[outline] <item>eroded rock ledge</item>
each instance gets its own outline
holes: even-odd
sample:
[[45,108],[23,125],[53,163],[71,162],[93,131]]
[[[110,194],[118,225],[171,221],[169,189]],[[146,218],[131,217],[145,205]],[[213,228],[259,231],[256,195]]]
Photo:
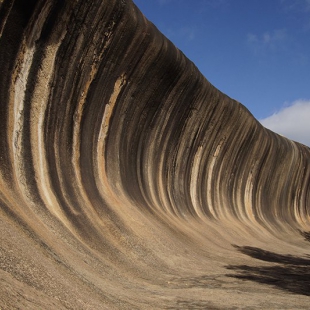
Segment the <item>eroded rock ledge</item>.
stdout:
[[220,92],[205,79],[193,64],[144,17],[130,0],[74,0],[70,1],[44,0],[5,0],[0,2],[0,215],[1,222],[0,283],[0,308],[49,309],[236,309],[242,306],[257,309],[306,309],[309,304],[309,255],[310,154],[309,148],[279,136],[261,126],[243,105]]

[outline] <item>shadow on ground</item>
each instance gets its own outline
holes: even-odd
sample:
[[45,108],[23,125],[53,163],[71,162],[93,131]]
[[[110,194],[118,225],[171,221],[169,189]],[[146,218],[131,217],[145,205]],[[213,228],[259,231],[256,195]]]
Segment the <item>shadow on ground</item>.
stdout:
[[[254,281],[263,284],[270,285],[276,288],[296,294],[310,296],[310,257],[308,258],[299,257],[291,255],[283,255],[263,250],[259,248],[247,246],[242,247],[234,246],[238,251],[253,258],[270,263],[272,264],[269,266],[228,265],[226,269],[233,270],[236,274],[228,274],[227,276],[239,279]],[[310,233],[302,234],[306,240],[310,241]]]

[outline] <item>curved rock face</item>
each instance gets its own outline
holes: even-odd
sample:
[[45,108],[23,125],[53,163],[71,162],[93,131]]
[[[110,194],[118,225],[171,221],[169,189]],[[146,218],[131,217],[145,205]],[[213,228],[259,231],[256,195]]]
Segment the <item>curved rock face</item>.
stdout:
[[0,2],[0,175],[1,263],[0,307],[4,309],[20,308],[25,309],[237,309],[305,309],[309,307],[310,284],[309,257],[310,151],[307,147],[279,136],[261,126],[244,106],[217,90],[202,76],[194,65],[144,17],[130,0],[106,0],[38,1],[5,0]]

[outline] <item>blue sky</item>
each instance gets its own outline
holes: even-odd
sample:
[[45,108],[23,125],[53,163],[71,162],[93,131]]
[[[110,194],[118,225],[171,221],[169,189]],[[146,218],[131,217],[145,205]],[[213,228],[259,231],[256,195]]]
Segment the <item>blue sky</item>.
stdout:
[[194,62],[204,76],[215,86],[220,90],[245,105],[256,118],[260,120],[265,126],[290,138],[310,146],[310,0],[133,0],[144,15],[190,59]]

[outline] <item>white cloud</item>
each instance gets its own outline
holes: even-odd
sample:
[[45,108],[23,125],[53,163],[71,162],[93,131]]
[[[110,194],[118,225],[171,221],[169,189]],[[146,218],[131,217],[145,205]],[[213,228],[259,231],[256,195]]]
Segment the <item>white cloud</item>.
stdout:
[[180,33],[179,34],[188,41],[191,41],[195,39],[196,33],[195,28],[194,26],[190,27],[189,26],[187,27],[183,27],[180,29]]
[[301,12],[306,13],[310,11],[310,0],[281,0],[284,10],[289,11]]
[[158,0],[158,3],[162,6],[170,3],[172,0]]
[[201,0],[200,2],[200,6],[206,7],[207,6],[215,8],[226,7],[229,5],[229,0]]
[[178,43],[176,42],[182,42],[184,45],[189,43],[196,39],[197,27],[194,25],[186,25],[182,27],[177,27],[179,26],[175,25],[167,27],[165,25],[161,25],[159,28],[166,37],[171,40],[176,44]]
[[287,38],[287,34],[285,29],[278,29],[271,31],[267,31],[264,33],[260,35],[249,33],[247,36],[247,41],[250,46],[256,54],[260,54],[270,50],[275,51],[280,48],[278,47],[283,47],[283,43],[285,42]]
[[258,42],[258,38],[257,35],[251,33],[247,35],[247,39],[248,43]]
[[278,112],[264,119],[260,120],[263,126],[269,129],[286,137],[295,141],[300,142],[310,147],[310,100],[297,100],[290,105],[285,107]]

